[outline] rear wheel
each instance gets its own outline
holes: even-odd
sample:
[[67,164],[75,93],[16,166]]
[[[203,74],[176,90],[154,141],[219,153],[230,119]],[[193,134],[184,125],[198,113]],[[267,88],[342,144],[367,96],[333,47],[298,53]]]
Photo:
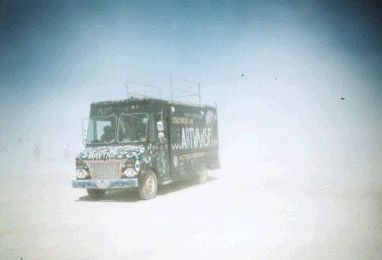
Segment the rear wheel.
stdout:
[[140,180],[140,181],[138,189],[140,197],[145,200],[151,199],[155,197],[157,192],[158,184],[157,178],[154,172],[150,171],[146,172],[145,172]]
[[196,182],[200,184],[206,182],[208,177],[208,169],[206,167],[202,167],[198,172],[198,174],[196,178]]
[[97,200],[103,197],[106,192],[106,190],[104,189],[87,189],[88,196],[92,199],[95,200]]

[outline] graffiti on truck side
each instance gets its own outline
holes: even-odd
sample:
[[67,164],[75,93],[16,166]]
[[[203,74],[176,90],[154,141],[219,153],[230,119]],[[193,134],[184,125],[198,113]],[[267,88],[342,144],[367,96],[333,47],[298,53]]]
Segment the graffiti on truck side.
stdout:
[[182,127],[181,129],[177,129],[177,142],[171,144],[173,150],[179,150],[194,149],[207,148],[212,147],[217,145],[217,140],[212,139],[212,128],[208,128],[186,127]]

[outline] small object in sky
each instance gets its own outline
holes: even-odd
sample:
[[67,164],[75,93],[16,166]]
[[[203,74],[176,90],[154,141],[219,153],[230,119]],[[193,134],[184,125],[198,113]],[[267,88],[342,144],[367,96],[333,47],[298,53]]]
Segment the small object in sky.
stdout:
[[244,74],[241,74],[242,77],[244,77]]
[[345,100],[345,97],[341,96],[340,98],[341,100]]
[[276,77],[273,79],[278,80],[278,78]]

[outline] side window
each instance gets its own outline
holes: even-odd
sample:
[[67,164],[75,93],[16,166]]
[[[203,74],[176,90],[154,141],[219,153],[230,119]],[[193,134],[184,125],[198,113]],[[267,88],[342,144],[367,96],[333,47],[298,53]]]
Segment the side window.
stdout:
[[156,126],[155,122],[156,123],[155,121],[154,114],[150,114],[149,121],[149,140],[150,142],[154,142],[155,141],[156,131],[155,124]]

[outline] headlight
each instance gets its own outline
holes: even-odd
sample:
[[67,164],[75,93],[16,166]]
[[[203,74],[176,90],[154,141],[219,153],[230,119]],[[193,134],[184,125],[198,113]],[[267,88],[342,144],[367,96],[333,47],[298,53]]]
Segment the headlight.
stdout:
[[76,177],[79,179],[83,179],[88,177],[88,172],[86,170],[82,169],[77,169],[76,173]]
[[139,160],[136,160],[134,164],[134,168],[136,172],[139,172],[140,168],[140,164]]
[[123,173],[126,177],[133,177],[137,175],[139,173],[132,168],[130,168],[126,169]]

